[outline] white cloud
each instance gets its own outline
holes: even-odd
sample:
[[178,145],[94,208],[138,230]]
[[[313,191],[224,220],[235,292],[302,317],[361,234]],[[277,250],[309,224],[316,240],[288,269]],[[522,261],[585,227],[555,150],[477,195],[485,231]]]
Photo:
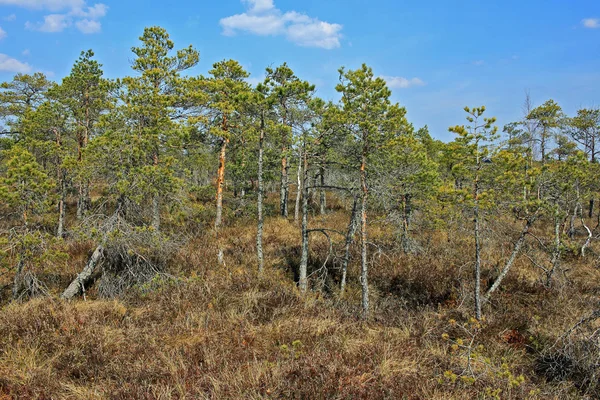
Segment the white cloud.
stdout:
[[29,56],[31,54],[29,49],[24,49],[26,50],[23,50],[21,54],[24,56]]
[[249,77],[245,79],[248,84],[249,84],[253,87],[255,87],[260,83],[264,82],[264,78],[253,77]]
[[273,0],[242,0],[242,2],[248,4],[250,7],[249,12],[259,13],[269,11],[275,9]]
[[58,32],[62,32],[63,30],[71,25],[71,20],[68,15],[62,14],[52,14],[44,16],[44,23],[32,23],[28,21],[25,25],[27,29],[36,30],[43,32],[53,33]]
[[105,16],[108,10],[108,6],[102,3],[98,3],[91,7],[75,8],[72,10],[70,14],[77,17],[88,18],[94,20],[99,19]]
[[585,28],[594,29],[600,28],[600,19],[596,18],[588,18],[582,20],[582,24]]
[[485,65],[485,61],[483,60],[477,60],[473,62],[473,65],[477,66],[481,66]]
[[220,20],[224,35],[233,36],[239,32],[245,32],[262,36],[275,36],[282,35],[295,44],[307,47],[317,47],[327,49],[331,49],[340,47],[342,25],[338,24],[325,22],[295,11],[283,12],[275,7],[273,0],[241,0],[246,4],[248,9],[245,13],[233,15]]
[[419,78],[414,78],[408,79],[403,77],[385,76],[381,76],[386,82],[389,88],[396,89],[403,89],[416,86],[424,86],[425,82]]
[[16,14],[10,14],[10,15],[3,17],[2,20],[7,21],[9,22],[17,20],[16,19]]
[[0,26],[0,40],[4,39],[7,35],[7,34]]
[[97,21],[93,20],[83,19],[84,20],[77,21],[76,24],[77,29],[81,32],[85,34],[90,34],[97,33],[101,31],[101,25],[102,24]]
[[21,62],[4,54],[0,53],[0,72],[21,73],[26,73],[30,72],[32,68],[29,64]]
[[101,24],[99,20],[107,14],[108,6],[102,3],[97,3],[92,6],[88,6],[86,0],[0,0],[0,5],[11,5],[18,6],[30,9],[44,10],[48,10],[54,13],[44,16],[44,22],[31,22],[27,21],[25,25],[27,29],[36,30],[43,32],[61,32],[69,26],[75,25],[79,31],[85,34],[96,33],[101,31]]

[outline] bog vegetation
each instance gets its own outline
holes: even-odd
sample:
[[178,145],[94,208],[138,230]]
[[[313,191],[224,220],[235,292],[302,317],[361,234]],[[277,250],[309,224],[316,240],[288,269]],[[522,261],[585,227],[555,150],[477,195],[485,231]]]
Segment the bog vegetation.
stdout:
[[177,48],[162,27],[146,28],[132,54],[132,76],[107,80],[92,51],[83,52],[66,78],[54,83],[41,73],[17,75],[0,86],[0,295],[0,398],[344,398],[443,399],[458,398],[535,399],[600,397],[600,180],[600,109],[584,109],[567,116],[553,99],[537,106],[526,98],[522,119],[500,128],[484,106],[465,107],[465,120],[450,128],[456,138],[448,144],[432,138],[426,127],[413,127],[401,106],[392,102],[386,83],[367,66],[339,70],[338,103],[317,98],[314,86],[296,76],[288,64],[267,68],[264,81],[252,87],[247,71],[233,59],[216,63],[205,77],[186,73],[200,61],[195,47]]

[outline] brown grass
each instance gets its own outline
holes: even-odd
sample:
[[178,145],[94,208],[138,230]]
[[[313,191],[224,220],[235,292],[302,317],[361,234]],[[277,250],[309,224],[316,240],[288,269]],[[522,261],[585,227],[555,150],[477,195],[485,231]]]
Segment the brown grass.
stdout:
[[[461,376],[467,365],[467,352],[451,345],[467,338],[463,326],[471,330],[470,267],[471,241],[465,232],[423,232],[420,241],[427,244],[419,255],[405,255],[392,249],[393,233],[385,224],[374,222],[370,233],[372,240],[382,244],[382,255],[373,255],[371,273],[373,316],[368,323],[358,318],[360,292],[356,262],[352,263],[348,293],[341,299],[335,288],[337,271],[330,264],[333,289],[301,295],[292,281],[299,256],[299,227],[290,222],[274,218],[267,220],[265,235],[267,270],[262,277],[256,274],[254,223],[242,220],[224,229],[226,266],[216,266],[217,247],[211,234],[202,235],[186,245],[171,262],[170,271],[177,280],[159,279],[129,292],[126,296],[115,300],[83,300],[66,303],[50,297],[5,305],[0,312],[0,398],[73,399],[257,399],[261,398],[334,399],[457,399],[480,398],[527,399],[582,398],[573,382],[551,383],[535,373],[535,360],[540,351],[594,307],[600,274],[587,259],[569,261],[569,283],[548,290],[540,283],[540,272],[521,257],[500,291],[485,308],[486,322],[474,329],[472,373]],[[67,281],[83,264],[92,244],[71,242],[68,250],[73,264],[58,282]],[[507,247],[501,239],[489,238],[485,266],[488,272],[501,263]],[[322,234],[311,236],[311,269],[319,268],[324,259],[328,245]],[[324,217],[316,216],[311,224],[344,230],[348,217],[346,212],[334,212]],[[51,292],[60,293],[59,284]]]

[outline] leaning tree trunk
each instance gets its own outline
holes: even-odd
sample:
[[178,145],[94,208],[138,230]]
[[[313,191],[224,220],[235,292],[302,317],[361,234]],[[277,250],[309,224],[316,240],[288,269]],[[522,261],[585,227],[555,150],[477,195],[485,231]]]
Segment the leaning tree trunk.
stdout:
[[263,207],[264,185],[263,178],[264,138],[264,115],[261,114],[261,126],[259,140],[258,165],[258,178],[257,211],[258,215],[257,234],[257,249],[258,267],[259,273],[263,273],[264,267],[263,240],[264,217],[263,214]]
[[60,297],[68,300],[82,293],[85,295],[85,288],[91,281],[93,279],[96,268],[100,265],[104,258],[105,254],[105,246],[109,235],[115,230],[118,225],[118,221],[120,217],[126,209],[127,199],[125,196],[121,195],[118,200],[116,209],[110,219],[112,222],[108,225],[113,227],[105,231],[101,243],[97,246],[83,269],[70,284]]
[[512,266],[525,241],[526,237],[533,222],[533,219],[528,219],[518,239],[515,244],[512,252],[503,269],[493,284],[488,290],[485,296],[486,300],[497,290],[504,279],[506,277]]
[[304,143],[302,151],[302,158],[304,166],[303,170],[302,189],[302,214],[301,233],[302,237],[301,254],[301,259],[299,267],[299,287],[301,292],[306,292],[308,285],[307,279],[308,259],[308,248],[309,244],[308,239],[308,189],[308,163],[305,145]]
[[98,245],[84,268],[70,284],[61,295],[61,298],[68,300],[82,293],[85,293],[85,286],[90,282],[97,267],[104,257],[104,245]]
[[369,314],[369,297],[368,274],[367,251],[368,240],[367,231],[367,213],[368,191],[366,169],[367,155],[366,143],[363,149],[360,171],[360,180],[362,192],[361,211],[361,276],[363,317],[367,318]]
[[340,287],[340,291],[343,296],[346,287],[347,277],[347,269],[349,264],[350,256],[350,248],[354,240],[354,238],[358,225],[357,217],[358,213],[358,197],[354,195],[353,203],[350,220],[347,231],[345,242],[344,257],[342,263],[342,274]]

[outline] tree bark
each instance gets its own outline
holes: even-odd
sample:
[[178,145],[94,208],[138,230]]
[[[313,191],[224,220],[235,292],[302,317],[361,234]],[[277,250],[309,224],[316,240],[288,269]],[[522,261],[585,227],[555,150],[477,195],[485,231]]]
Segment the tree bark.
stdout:
[[[288,208],[289,186],[289,178],[288,171],[289,167],[287,158],[288,144],[286,115],[284,115],[282,122],[283,126],[285,127],[282,134],[281,163],[281,171],[280,194],[280,213],[282,217],[287,218],[288,216]],[[287,109],[284,113],[287,114]]]
[[152,226],[156,232],[160,230],[160,222],[161,224],[160,215],[160,199],[158,194],[153,195],[152,204]]
[[300,203],[302,195],[301,189],[302,187],[302,181],[301,183],[302,175],[302,156],[301,153],[298,161],[297,176],[297,189],[295,205],[294,220],[296,223],[299,221],[300,207]]
[[360,170],[360,180],[362,192],[361,211],[361,276],[362,298],[363,317],[366,319],[369,315],[369,297],[368,274],[367,251],[368,240],[367,229],[367,212],[368,192],[366,168],[367,160],[367,149],[366,144],[363,147],[362,158]]
[[554,274],[559,266],[561,249],[560,248],[560,221],[558,207],[555,212],[554,231],[554,248],[551,261],[551,267],[546,273],[546,286],[550,287],[552,283],[552,279]]
[[486,300],[497,290],[504,279],[506,277],[512,266],[525,241],[528,232],[533,222],[532,220],[527,220],[525,225],[518,239],[515,244],[512,252],[503,269],[491,287],[487,291],[485,296]]
[[289,180],[288,173],[287,158],[283,155],[281,162],[282,165],[281,170],[281,176],[280,199],[280,210],[281,216],[287,218],[288,216],[288,200]]
[[222,223],[222,214],[223,192],[223,188],[225,177],[226,148],[229,140],[225,138],[222,141],[219,158],[219,164],[217,176],[216,189],[216,210],[215,229],[218,230]]
[[308,259],[308,248],[309,244],[308,239],[308,189],[308,161],[306,151],[306,143],[303,143],[302,158],[304,166],[303,170],[302,189],[302,214],[301,233],[302,237],[301,254],[301,259],[299,267],[299,287],[301,292],[306,292],[308,285],[307,279]]
[[84,292],[86,286],[92,277],[95,270],[104,257],[104,245],[98,245],[84,268],[70,284],[61,295],[61,298],[68,300]]
[[325,184],[325,165],[324,167],[323,162],[322,160],[322,164],[320,167],[320,173],[319,171],[320,179],[320,214],[322,215],[326,214],[326,193],[324,188]]
[[264,184],[263,179],[264,137],[265,136],[264,119],[264,114],[261,114],[261,124],[259,140],[258,165],[258,182],[257,205],[258,218],[257,231],[257,249],[258,267],[259,273],[262,273],[264,269],[263,239],[264,218],[263,211]]
[[[152,204],[152,226],[157,233],[160,229],[160,198],[158,193],[153,195]],[[153,165],[156,170],[158,167],[158,154],[156,151],[153,156]]]
[[226,149],[229,139],[223,137],[219,159],[219,165],[217,177],[216,200],[215,236],[216,235],[218,250],[217,260],[219,264],[224,264],[224,252],[220,236],[220,230],[222,223],[222,214],[223,192],[223,187],[225,179],[225,171]]
[[347,269],[349,264],[350,256],[350,248],[353,242],[356,231],[358,227],[358,223],[357,219],[358,213],[358,197],[354,195],[353,202],[350,220],[348,226],[345,242],[344,257],[342,264],[342,274],[340,287],[340,291],[343,296],[346,287],[347,279]]
[[[82,156],[84,148],[88,145],[90,133],[90,122],[91,124],[89,113],[88,97],[86,93],[86,107],[83,133],[78,135],[78,152],[77,161],[80,168],[84,157]],[[79,184],[79,194],[77,206],[77,219],[83,218],[84,214],[89,210],[91,201],[89,195],[89,182],[86,180]]]
[[474,276],[475,284],[474,291],[475,309],[476,319],[480,321],[482,316],[481,301],[481,255],[480,232],[479,207],[479,177],[477,173],[475,178],[474,187],[474,199],[475,203],[474,212],[474,226],[475,248],[475,259]]
[[588,234],[586,241],[581,248],[581,256],[584,257],[585,257],[587,247],[588,247],[591,241],[593,236],[592,232],[586,224],[582,216],[581,221],[581,222],[583,226],[586,230]]
[[14,300],[18,299],[21,293],[23,282],[22,276],[23,274],[24,262],[23,255],[19,254],[15,277],[14,276],[12,292]]
[[[64,235],[65,218],[66,210],[66,171],[62,168],[60,155],[58,155],[56,160],[57,166],[57,174],[58,182],[60,190],[60,197],[58,207],[59,216],[58,220],[57,233],[57,237],[62,238]],[[62,148],[62,141],[60,133],[58,129],[54,128],[53,130],[55,135],[56,142],[59,152]]]
[[409,224],[410,212],[411,212],[409,203],[410,201],[410,196],[406,194],[402,196],[402,228],[401,243],[403,251],[406,254],[411,251],[410,241]]
[[61,189],[61,193],[58,207],[59,209],[59,217],[57,231],[57,237],[62,238],[64,237],[65,216],[66,214],[66,186],[64,174],[63,175],[60,184]]

